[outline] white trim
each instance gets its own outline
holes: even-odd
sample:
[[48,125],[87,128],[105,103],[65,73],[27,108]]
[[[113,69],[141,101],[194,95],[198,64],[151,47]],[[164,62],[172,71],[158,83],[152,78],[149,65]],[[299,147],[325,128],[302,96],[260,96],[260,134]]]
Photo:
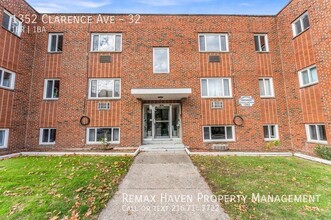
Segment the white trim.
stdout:
[[[312,65],[310,66],[305,68],[299,71],[298,72],[299,82],[300,88],[303,88],[318,84],[319,82],[318,72],[317,69],[316,65]],[[317,80],[318,81],[310,82],[312,81],[311,76],[311,69],[314,69],[312,68],[316,68]],[[303,80],[302,73],[305,71],[309,72],[308,73],[309,83],[305,84],[304,85]]]
[[316,130],[317,136],[317,140],[312,140],[311,137],[309,126],[315,126],[315,128],[318,126],[324,126],[325,130],[326,128],[325,124],[305,124],[305,128],[307,137],[307,142],[309,143],[324,144],[328,144],[328,143],[327,139],[326,141],[320,140],[320,134],[318,129]]
[[2,79],[0,79],[1,84],[3,82],[4,72],[6,72],[10,74],[11,74],[11,80],[10,85],[11,83],[10,87],[2,86],[0,83],[0,88],[8,89],[13,90],[14,90],[15,87],[16,73],[13,72],[4,68],[0,67],[0,70],[2,70]]
[[[21,20],[17,18],[17,17],[6,10],[2,11],[10,17],[10,18],[8,27],[2,26],[3,27],[7,30],[12,33],[16,36],[21,37],[23,26],[23,24]],[[11,28],[13,21],[13,20],[18,22],[19,24],[18,28],[18,32],[17,33],[12,31]]]
[[9,134],[9,129],[5,128],[7,129],[2,129],[1,127],[0,131],[4,131],[5,135],[4,136],[4,145],[2,146],[0,146],[0,149],[4,149],[8,148],[8,144]]
[[[91,33],[91,43],[90,52],[122,52],[122,40],[123,38],[122,33]],[[100,36],[103,35],[114,36],[114,50],[112,51],[105,51],[99,50],[100,44]],[[98,35],[99,37],[99,41],[98,50],[93,50],[93,37],[95,36]],[[121,37],[120,50],[118,51],[116,51],[116,36],[120,36]]]
[[[305,31],[310,28],[310,22],[308,11],[307,11],[304,13],[294,21],[292,23],[292,29],[293,37],[295,37],[299,35]],[[308,15],[309,25],[309,27],[308,27],[305,29],[303,25],[303,17],[306,15]],[[300,33],[296,33],[295,22],[296,24],[298,20],[299,21],[300,19],[300,24],[302,31]]]
[[[89,78],[88,84],[89,82],[88,89],[88,99],[91,100],[117,100],[121,99],[121,79],[119,78]],[[91,81],[94,80],[112,80],[114,81],[113,96],[113,97],[91,97]],[[119,82],[119,97],[114,97],[115,94],[115,81],[118,80]],[[96,95],[98,96],[98,94]]]
[[[268,142],[271,141],[275,141],[279,140],[279,128],[277,124],[267,124],[263,125],[263,138],[264,136],[264,127],[268,126],[266,127],[268,127],[268,132],[269,138],[264,138],[264,141]],[[275,126],[275,138],[270,138],[271,136],[271,126]]]
[[[57,51],[59,40],[59,36],[62,36],[63,38],[64,34],[62,33],[49,33],[48,42],[48,53],[62,53],[63,51],[63,41],[62,44],[62,51]],[[52,41],[52,36],[56,36],[56,51],[51,51]]]
[[[259,40],[258,42],[259,44],[259,50],[256,50],[256,48],[255,48],[256,52],[265,53],[270,52],[269,49],[268,34],[254,34],[254,46],[255,44],[255,37],[257,36]],[[266,51],[264,51],[262,50],[260,38],[263,37],[261,36],[265,37]]]
[[[208,126],[202,126],[202,130],[203,140],[204,143],[209,143],[220,142],[218,143],[227,142],[235,142],[236,140],[235,130],[235,126],[233,125],[212,125]],[[225,134],[226,138],[227,138],[227,127],[231,127],[232,129],[232,139],[216,139],[218,140],[213,139],[212,141],[211,136],[211,128],[214,127],[225,127]],[[209,128],[209,138],[211,139],[205,139],[204,134],[204,128]]]
[[[169,74],[170,72],[170,52],[169,47],[154,47],[153,50],[153,73],[156,74]],[[160,49],[164,49],[167,50],[167,71],[165,72],[161,71],[163,72],[157,72],[155,69],[155,51]]]
[[[51,131],[50,130],[54,129],[56,133],[57,128],[56,130],[56,128],[40,128],[39,141],[39,145],[54,145],[56,144],[56,140],[57,134],[56,134],[55,139],[55,141],[53,142],[44,142],[42,141],[43,135],[43,130],[47,130]],[[52,132],[49,132],[48,139],[49,141],[50,139],[50,133]]]
[[[201,78],[200,81],[201,99],[202,98],[206,99],[211,98],[226,98],[230,99],[233,98],[232,85],[232,79],[229,77],[219,77],[217,78]],[[209,96],[209,80],[211,79],[221,79],[222,81],[222,87],[223,91],[222,89],[221,93],[223,95],[219,96]],[[224,79],[228,79],[229,81],[229,88],[230,92],[229,96],[225,96],[224,93]],[[202,82],[203,80],[207,80],[207,91],[208,95],[207,96],[203,96],[203,86]]]
[[[263,98],[275,98],[275,93],[274,89],[273,78],[271,77],[261,77],[260,76],[259,81],[262,80],[263,80],[264,89],[264,93],[266,94],[266,80],[269,80],[270,82],[271,91],[271,95],[263,95],[261,93],[261,87],[260,90],[260,97]],[[259,82],[259,86],[260,88],[260,84]]]
[[55,94],[53,94],[54,92],[54,84],[55,86],[54,82],[56,81],[59,81],[60,83],[60,79],[45,79],[44,82],[44,89],[43,100],[55,101],[60,99],[58,98],[49,98],[45,97],[47,96],[47,89],[48,81],[53,81],[52,96]]
[[[89,145],[98,145],[102,144],[102,142],[94,141],[89,141],[89,130],[91,129],[95,129],[96,133],[94,134],[97,135],[97,129],[111,129],[112,134],[111,135],[112,140],[107,142],[107,143],[112,144],[120,144],[121,135],[121,131],[120,127],[90,127],[86,129],[86,144]],[[114,135],[113,135],[114,133],[114,129],[118,129],[119,131],[119,138],[118,136],[119,141],[113,141]],[[97,137],[96,135],[95,137]]]
[[[228,33],[199,33],[198,36],[199,52],[207,52],[207,53],[212,52],[229,52],[229,38]],[[219,37],[219,43],[220,47],[219,51],[209,51],[207,47],[207,43],[206,36],[208,36],[209,35],[218,35]],[[222,48],[221,41],[221,37],[224,36],[225,36],[226,42],[226,50],[223,51]],[[203,51],[201,49],[200,40],[200,36],[204,36],[204,38],[205,50]]]

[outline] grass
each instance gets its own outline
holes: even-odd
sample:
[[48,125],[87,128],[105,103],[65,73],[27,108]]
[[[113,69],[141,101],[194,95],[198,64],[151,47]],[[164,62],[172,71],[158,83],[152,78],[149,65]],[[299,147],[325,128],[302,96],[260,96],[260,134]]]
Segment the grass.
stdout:
[[134,158],[129,157],[96,157],[69,156],[65,157],[21,157],[0,161],[0,219],[50,219],[54,220],[59,219],[96,219],[99,213],[116,191],[119,183],[128,170]]
[[[211,157],[195,156],[191,159],[199,169],[201,173],[209,184],[215,195],[248,195],[246,202],[232,203],[221,201],[222,206],[232,219],[331,219],[331,167],[291,157]],[[252,200],[253,194],[270,195],[320,195],[320,201],[308,203],[301,202],[297,203],[283,202],[278,201],[269,203],[264,201],[258,202]]]

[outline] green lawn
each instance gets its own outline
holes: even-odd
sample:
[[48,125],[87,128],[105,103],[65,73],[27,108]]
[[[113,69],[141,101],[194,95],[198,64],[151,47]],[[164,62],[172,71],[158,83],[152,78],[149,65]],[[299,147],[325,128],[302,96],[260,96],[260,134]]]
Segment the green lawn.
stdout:
[[116,191],[119,183],[126,173],[133,160],[131,157],[104,157],[69,156],[65,157],[21,157],[0,161],[0,219],[51,219],[53,220],[66,218],[69,219],[95,219],[104,206]]
[[[329,166],[311,162],[292,157],[285,158],[283,157],[213,157],[193,156],[192,160],[217,196],[224,195],[243,195],[248,196],[246,202],[241,201],[240,203],[221,202],[222,206],[232,219],[331,219],[331,167]],[[262,195],[272,195],[274,199],[278,195],[286,195],[285,199],[290,195],[320,195],[320,201],[307,203],[301,202],[280,202],[277,200],[268,203],[262,200],[259,202],[252,200],[253,196],[258,194]]]

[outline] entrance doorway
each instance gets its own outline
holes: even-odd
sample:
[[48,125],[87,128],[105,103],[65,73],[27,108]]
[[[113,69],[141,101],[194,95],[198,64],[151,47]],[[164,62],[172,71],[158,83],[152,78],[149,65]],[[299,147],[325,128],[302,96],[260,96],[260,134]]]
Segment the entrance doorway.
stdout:
[[170,140],[168,141],[177,140],[181,140],[181,108],[180,104],[147,104],[143,106],[143,137],[144,141],[151,141]]

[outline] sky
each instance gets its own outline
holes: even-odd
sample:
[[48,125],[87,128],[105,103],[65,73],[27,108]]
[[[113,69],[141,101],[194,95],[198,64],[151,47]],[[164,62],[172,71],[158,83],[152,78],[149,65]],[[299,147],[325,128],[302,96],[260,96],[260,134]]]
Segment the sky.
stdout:
[[27,0],[27,2],[33,6],[38,12],[45,13],[110,13],[138,13],[142,14],[146,13],[153,14],[237,14],[260,15],[273,15],[278,13],[290,0]]

